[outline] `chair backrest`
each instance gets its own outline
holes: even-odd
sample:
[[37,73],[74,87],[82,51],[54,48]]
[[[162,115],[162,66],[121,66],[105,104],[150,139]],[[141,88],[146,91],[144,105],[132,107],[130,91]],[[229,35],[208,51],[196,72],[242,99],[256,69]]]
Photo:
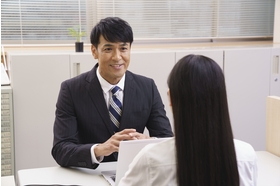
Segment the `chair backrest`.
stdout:
[[271,153],[275,155],[280,157],[280,97],[276,96],[268,96],[266,102],[266,150]]

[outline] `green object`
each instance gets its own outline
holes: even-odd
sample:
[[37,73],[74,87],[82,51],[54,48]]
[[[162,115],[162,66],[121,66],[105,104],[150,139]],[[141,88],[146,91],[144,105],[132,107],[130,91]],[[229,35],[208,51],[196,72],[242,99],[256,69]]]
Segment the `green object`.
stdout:
[[86,36],[86,32],[85,31],[81,31],[79,27],[75,27],[77,28],[68,28],[69,34],[71,36],[77,39],[75,40],[78,42],[82,41],[81,40],[81,37]]

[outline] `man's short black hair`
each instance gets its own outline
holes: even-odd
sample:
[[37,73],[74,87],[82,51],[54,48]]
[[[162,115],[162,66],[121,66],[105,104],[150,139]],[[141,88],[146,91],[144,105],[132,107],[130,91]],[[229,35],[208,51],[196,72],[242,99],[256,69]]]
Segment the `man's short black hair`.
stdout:
[[133,34],[131,26],[125,21],[122,19],[118,17],[106,17],[108,18],[101,19],[99,23],[97,23],[95,27],[92,29],[90,38],[91,42],[91,44],[95,46],[97,48],[98,45],[100,41],[99,40],[101,35],[103,36],[105,40],[115,43],[116,42],[127,42],[131,45],[133,41]]

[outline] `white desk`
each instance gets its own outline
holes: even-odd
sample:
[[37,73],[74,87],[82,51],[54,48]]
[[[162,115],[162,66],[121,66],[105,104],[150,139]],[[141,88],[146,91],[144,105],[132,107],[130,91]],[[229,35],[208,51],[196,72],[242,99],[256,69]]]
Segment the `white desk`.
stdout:
[[18,171],[18,175],[17,186],[23,186],[29,184],[50,184],[73,185],[90,186],[94,185],[103,186],[109,186],[108,182],[105,180],[101,174],[101,171],[110,170],[115,170],[117,165],[116,161],[111,163],[104,163],[100,164],[96,170],[81,168],[73,168],[53,167],[41,168],[21,170]]
[[[102,186],[107,186],[109,185],[105,179],[101,175],[101,171],[108,170],[115,170],[117,165],[116,161],[111,163],[103,163],[95,170],[80,168],[72,168],[52,167],[32,169],[22,170],[18,171],[18,181],[17,186],[23,186],[29,184],[61,184],[89,186],[95,185]],[[280,186],[280,157],[274,155],[268,152],[264,151],[257,151],[258,161],[258,186]]]
[[14,176],[5,176],[1,177],[1,186],[15,186],[15,180]]
[[257,151],[258,163],[258,182],[257,180],[258,186],[280,186],[280,157],[277,156],[266,151]]

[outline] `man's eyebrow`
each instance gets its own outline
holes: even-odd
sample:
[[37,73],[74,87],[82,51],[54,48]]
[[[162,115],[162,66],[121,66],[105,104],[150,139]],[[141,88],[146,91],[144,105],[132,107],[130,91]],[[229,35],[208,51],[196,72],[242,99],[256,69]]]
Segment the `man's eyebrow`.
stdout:
[[103,45],[103,47],[110,46],[114,46],[112,44],[108,43],[107,43]]
[[[107,43],[102,46],[104,47],[108,47],[109,45],[109,47],[113,46],[113,44]],[[120,43],[120,46],[127,46],[129,44],[126,42],[122,43]]]

